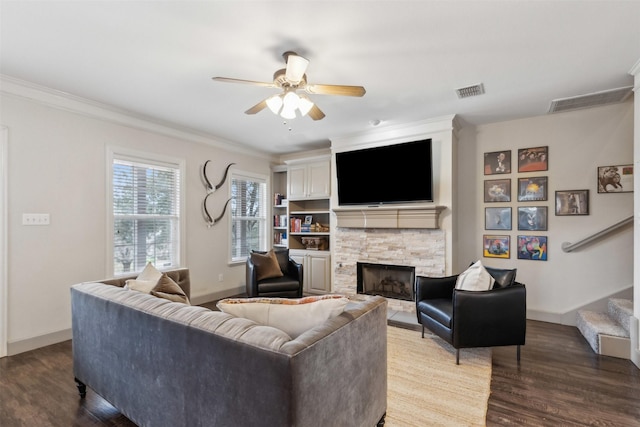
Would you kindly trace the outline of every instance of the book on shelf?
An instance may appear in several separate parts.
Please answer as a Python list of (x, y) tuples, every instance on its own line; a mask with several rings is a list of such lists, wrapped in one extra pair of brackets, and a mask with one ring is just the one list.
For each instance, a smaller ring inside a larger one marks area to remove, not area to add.
[(274, 224), (273, 222), (274, 227), (286, 227), (287, 225), (287, 215), (274, 215)]

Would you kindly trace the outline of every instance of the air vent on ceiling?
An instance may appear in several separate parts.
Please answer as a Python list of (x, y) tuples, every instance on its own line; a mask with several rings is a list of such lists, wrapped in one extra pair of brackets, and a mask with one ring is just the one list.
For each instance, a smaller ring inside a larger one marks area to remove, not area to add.
[(456, 89), (456, 93), (459, 99), (480, 95), (484, 93), (484, 88), (482, 83), (474, 85)]
[(608, 104), (623, 102), (632, 94), (632, 86), (620, 88), (567, 98), (563, 98), (552, 100), (548, 112), (551, 113), (562, 112), (572, 110), (602, 106)]

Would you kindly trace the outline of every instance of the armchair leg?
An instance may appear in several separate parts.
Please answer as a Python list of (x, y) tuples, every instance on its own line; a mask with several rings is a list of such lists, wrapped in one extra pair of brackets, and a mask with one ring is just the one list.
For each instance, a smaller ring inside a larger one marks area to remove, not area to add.
[(519, 345), (517, 345), (517, 360), (518, 364), (520, 363), (521, 355), (521, 346)]
[(459, 359), (460, 349), (456, 349), (456, 365), (459, 365)]
[(86, 396), (86, 385), (76, 378), (75, 377), (75, 381), (78, 389), (79, 394), (81, 398), (85, 398)]
[(422, 326), (422, 338), (424, 338), (424, 332), (425, 328), (423, 324)]

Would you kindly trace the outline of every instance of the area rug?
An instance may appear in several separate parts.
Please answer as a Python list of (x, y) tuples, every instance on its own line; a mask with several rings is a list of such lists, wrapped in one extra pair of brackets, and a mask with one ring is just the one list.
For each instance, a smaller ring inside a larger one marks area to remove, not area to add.
[(477, 349), (462, 349), (460, 355), (460, 365), (455, 364), (455, 349), (438, 337), (426, 334), (423, 340), (420, 332), (389, 326), (387, 330), (388, 336), (388, 394), (386, 422), (385, 427), (464, 426), (484, 426), (490, 389), (491, 375), (491, 350), (487, 348)]

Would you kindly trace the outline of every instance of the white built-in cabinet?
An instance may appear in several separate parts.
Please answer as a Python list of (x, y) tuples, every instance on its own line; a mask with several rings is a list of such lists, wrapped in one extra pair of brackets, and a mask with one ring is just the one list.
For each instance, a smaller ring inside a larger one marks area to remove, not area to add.
[(323, 160), (306, 163), (293, 164), (288, 166), (288, 195), (291, 200), (299, 199), (320, 198), (330, 198), (330, 164), (329, 160)]
[(295, 261), (303, 265), (304, 286), (303, 293), (318, 294), (330, 293), (331, 289), (330, 253), (327, 251), (315, 251), (314, 253), (304, 250), (298, 250), (290, 249), (290, 257)]
[[(330, 157), (306, 161), (300, 159), (288, 164), (275, 167), (272, 172), (272, 186), (274, 194), (272, 207), (273, 219), (273, 247), (288, 247), (292, 258), (303, 265), (304, 283), (304, 292), (308, 294), (321, 294), (331, 292), (330, 219)], [(316, 247), (308, 242), (321, 239), (321, 244)], [(279, 202), (276, 193), (284, 196), (284, 202)], [(311, 225), (304, 223), (307, 218), (311, 220)]]

